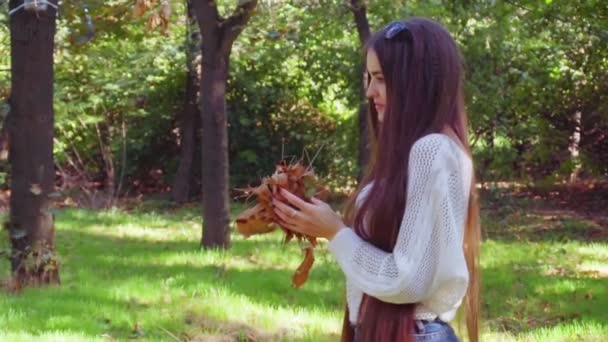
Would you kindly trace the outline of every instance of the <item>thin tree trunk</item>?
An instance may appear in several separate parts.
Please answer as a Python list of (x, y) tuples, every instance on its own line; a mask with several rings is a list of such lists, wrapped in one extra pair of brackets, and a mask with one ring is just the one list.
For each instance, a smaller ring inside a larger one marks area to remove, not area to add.
[(124, 117), (122, 118), (121, 127), (122, 148), (121, 155), (121, 168), (120, 175), (118, 179), (118, 184), (115, 192), (113, 196), (115, 198), (121, 197), (121, 193), (127, 166), (127, 144), (126, 140), (127, 132)]
[[(487, 149), (490, 151), (494, 151), (495, 138), (497, 125), (497, 116), (495, 116), (490, 124), (490, 127), (485, 137)], [(494, 153), (487, 154), (482, 162), (483, 166), (480, 171), (481, 175), (480, 181), (486, 181), (490, 173), (488, 172), (491, 170), (490, 165), (492, 164)], [(518, 158), (512, 163), (512, 168), (514, 171), (519, 173), (519, 166), (517, 162)], [(515, 140), (515, 137), (512, 137), (513, 141)]]
[[(8, 223), (9, 235), (12, 250), (11, 257), (11, 267), (13, 275), (12, 288), (17, 291), (22, 286), (59, 283), (59, 276), (55, 253), (54, 228), (54, 220), (50, 208), (51, 204), (48, 196), (54, 189), (53, 133), (54, 123), (53, 100), (53, 62), (54, 36), (56, 28), (56, 12), (50, 5), (48, 10), (37, 14), (21, 10), (13, 14), (10, 19), (11, 45), (11, 81), (10, 112), (7, 121), (10, 146), (9, 158), (11, 166), (11, 184), (10, 219)], [(11, 0), (8, 7), (12, 9), (21, 4), (19, 0)]]
[(200, 73), (195, 61), (199, 59), (200, 51), (199, 45), (200, 39), (200, 35), (197, 27), (192, 0), (187, 0), (187, 14), (188, 26), (186, 42), (187, 48), (187, 68), (188, 72), (187, 76), (184, 108), (180, 122), (181, 142), (181, 148), (180, 163), (175, 178), (172, 191), (173, 198), (177, 202), (186, 202), (189, 198), (193, 172), (193, 160), (195, 156), (196, 148), (196, 135), (199, 127), (196, 123), (200, 122), (196, 117), (200, 115), (198, 105), (198, 97), (200, 85)]
[(203, 248), (226, 248), (230, 247), (229, 222), (229, 207), (228, 186), (229, 182), (228, 139), (226, 107), (225, 97), (229, 58), (233, 43), (247, 23), (257, 5), (257, 0), (245, 1), (240, 1), (231, 17), (225, 19), (220, 17), (215, 1), (209, 0), (201, 0), (194, 3), (196, 15), (201, 33), (202, 68), (200, 106), (202, 129), (202, 172), (202, 193), (203, 230), (201, 244)]
[(102, 157), (104, 168), (104, 194), (101, 198), (99, 204), (96, 200), (91, 202), (91, 206), (94, 208), (104, 208), (113, 206), (115, 201), (116, 185), (116, 174), (114, 164), (113, 155), (111, 147), (111, 142), (112, 138), (109, 129), (108, 124), (104, 122), (101, 126), (99, 124), (95, 124), (96, 133), (97, 133), (100, 151)]
[[(360, 100), (358, 114), (359, 140), (359, 153), (358, 157), (359, 171), (358, 178), (360, 181), (368, 165), (370, 157), (369, 130), (368, 110), (366, 96), (366, 74), (365, 65), (363, 62), (360, 68), (360, 74), (362, 77), (360, 84), (359, 94)], [(365, 0), (351, 0), (351, 9), (353, 13), (359, 36), (359, 38), (362, 48), (371, 35), (369, 23), (367, 18)]]
[(572, 183), (577, 181), (579, 174), (581, 170), (580, 156), (580, 146), (582, 127), (582, 113), (579, 109), (573, 114), (574, 128), (573, 133), (571, 137), (571, 142), (569, 150), (570, 150), (572, 163), (573, 163), (574, 167), (570, 175), (569, 181)]
[(189, 198), (194, 154), (196, 150), (195, 145), (196, 121), (195, 116), (199, 115), (199, 112), (196, 97), (198, 86), (188, 74), (186, 89), (186, 102), (182, 118), (180, 124), (181, 128), (180, 163), (175, 178), (172, 190), (173, 199), (178, 203), (186, 202)]

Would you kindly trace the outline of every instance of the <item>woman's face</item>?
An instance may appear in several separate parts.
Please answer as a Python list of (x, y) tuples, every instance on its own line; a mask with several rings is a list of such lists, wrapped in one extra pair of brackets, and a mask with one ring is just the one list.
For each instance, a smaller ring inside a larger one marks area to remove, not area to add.
[(367, 53), (366, 63), (367, 65), (367, 71), (370, 76), (366, 94), (367, 97), (373, 101), (376, 110), (378, 114), (378, 121), (382, 123), (384, 116), (386, 105), (386, 87), (384, 78), (377, 55), (373, 49), (369, 49)]

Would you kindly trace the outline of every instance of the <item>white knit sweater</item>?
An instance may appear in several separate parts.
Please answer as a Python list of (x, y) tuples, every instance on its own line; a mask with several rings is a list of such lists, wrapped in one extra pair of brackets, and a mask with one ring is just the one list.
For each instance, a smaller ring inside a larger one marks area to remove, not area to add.
[[(351, 324), (356, 324), (363, 293), (390, 303), (419, 303), (416, 310), (416, 319), (433, 319), (438, 317), (445, 321), (452, 320), (466, 292), (469, 277), (463, 251), (463, 239), (472, 175), (472, 161), (454, 140), (443, 134), (430, 134), (416, 141), (411, 150), (409, 158), (407, 196), (404, 214), (393, 253), (387, 253), (362, 239), (350, 228), (341, 229), (329, 243), (329, 249), (334, 254), (346, 277), (347, 302)], [(369, 190), (369, 184), (360, 194), (356, 201), (358, 208)]]

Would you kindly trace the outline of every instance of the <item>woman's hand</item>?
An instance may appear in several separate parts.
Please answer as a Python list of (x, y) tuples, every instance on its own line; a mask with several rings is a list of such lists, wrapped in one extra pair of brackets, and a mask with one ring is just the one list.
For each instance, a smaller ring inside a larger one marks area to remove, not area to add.
[(286, 199), (287, 203), (274, 199), (272, 201), (275, 213), (279, 216), (281, 222), (278, 222), (284, 227), (297, 232), (316, 237), (322, 237), (331, 240), (339, 230), (346, 227), (342, 219), (327, 203), (315, 198), (311, 198), (312, 203), (306, 202), (295, 195), (282, 188), (280, 194)]

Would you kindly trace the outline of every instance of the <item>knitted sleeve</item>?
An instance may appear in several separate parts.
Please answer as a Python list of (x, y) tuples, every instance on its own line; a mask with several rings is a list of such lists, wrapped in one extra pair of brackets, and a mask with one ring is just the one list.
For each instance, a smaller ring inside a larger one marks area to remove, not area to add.
[(440, 290), (449, 294), (431, 302), (439, 302), (439, 310), (447, 309), (457, 305), (466, 291), (468, 276), (462, 248), (464, 224), (468, 202), (468, 187), (462, 166), (447, 136), (434, 134), (419, 139), (412, 148), (409, 159), (407, 194), (406, 207), (393, 253), (387, 253), (362, 239), (350, 228), (343, 229), (329, 242), (329, 249), (333, 253), (346, 276), (349, 286), (386, 302), (395, 303), (416, 303), (431, 299), (433, 293)]

